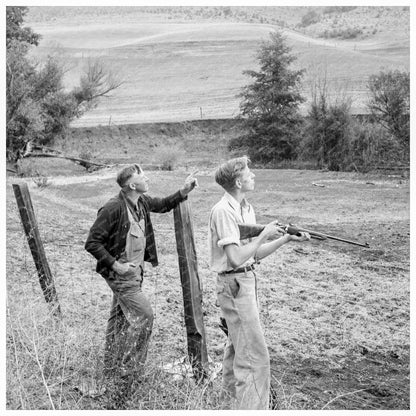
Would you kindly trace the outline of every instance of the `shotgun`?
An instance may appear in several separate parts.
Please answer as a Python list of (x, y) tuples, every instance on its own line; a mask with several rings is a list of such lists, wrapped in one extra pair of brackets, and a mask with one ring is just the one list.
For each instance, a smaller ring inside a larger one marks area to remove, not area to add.
[[(299, 236), (301, 232), (306, 232), (310, 234), (311, 238), (322, 240), (330, 239), (339, 241), (350, 244), (357, 245), (362, 247), (369, 248), (369, 243), (362, 243), (345, 239), (339, 237), (326, 234), (298, 227), (292, 224), (287, 225), (277, 224), (278, 228), (279, 227), (286, 233)], [(264, 225), (256, 224), (251, 224), (239, 223), (240, 237), (241, 240), (258, 236), (262, 231), (264, 229)]]

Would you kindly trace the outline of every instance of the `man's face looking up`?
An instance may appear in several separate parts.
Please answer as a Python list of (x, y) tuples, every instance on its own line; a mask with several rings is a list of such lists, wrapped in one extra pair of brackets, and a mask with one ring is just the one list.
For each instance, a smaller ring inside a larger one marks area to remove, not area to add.
[(140, 172), (136, 172), (132, 175), (128, 181), (128, 185), (130, 189), (130, 190), (134, 190), (138, 193), (142, 194), (148, 191), (149, 188), (148, 183), (148, 178), (141, 169)]

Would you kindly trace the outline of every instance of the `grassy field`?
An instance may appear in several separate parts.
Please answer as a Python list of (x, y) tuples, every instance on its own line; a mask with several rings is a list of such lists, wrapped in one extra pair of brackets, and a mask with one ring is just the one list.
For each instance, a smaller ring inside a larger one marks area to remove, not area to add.
[[(409, 409), (409, 262), (409, 181), (399, 176), (384, 177), (346, 173), (286, 170), (256, 170), (256, 189), (251, 196), (260, 223), (275, 219), (371, 244), (367, 249), (336, 242), (314, 240), (304, 245), (289, 244), (260, 264), (258, 271), (261, 318), (270, 352), (272, 366), (273, 408), (291, 410), (310, 409)], [(104, 333), (112, 295), (104, 280), (94, 272), (95, 262), (83, 247), (89, 229), (101, 204), (118, 191), (114, 179), (116, 167), (92, 174), (71, 176), (68, 168), (63, 176), (50, 176), (48, 186), (40, 188), (28, 179), (40, 232), (55, 281), (63, 315), (63, 321), (57, 324), (48, 313), (18, 214), (11, 184), (25, 179), (7, 178), (7, 409), (103, 409), (109, 406), (101, 374)], [(173, 376), (163, 371), (163, 367), (186, 355), (186, 337), (172, 214), (153, 215), (160, 261), (160, 267), (146, 266), (144, 289), (152, 304), (156, 317), (145, 378), (135, 385), (135, 393), (129, 405), (129, 409), (220, 409), (219, 393), (220, 377), (205, 385), (197, 386), (190, 379)], [(206, 226), (210, 207), (221, 197), (221, 190), (213, 181), (211, 168), (201, 168), (199, 175), (200, 186), (190, 197), (200, 278), (203, 285), (203, 304), (208, 353), (215, 365), (221, 362), (225, 338), (218, 326), (219, 310), (215, 306), (215, 277), (208, 267)], [(163, 195), (179, 187), (192, 166), (171, 172), (151, 171), (150, 195)]]
[[(52, 19), (49, 6), (42, 15), (36, 7), (29, 13), (27, 22), (43, 39), (33, 53), (34, 58), (41, 59), (52, 52), (60, 56), (67, 68), (65, 84), (69, 88), (78, 84), (80, 74), (89, 59), (100, 59), (117, 77), (125, 82), (111, 97), (101, 101), (98, 107), (78, 120), (73, 125), (82, 126), (167, 121), (226, 118), (237, 116), (239, 109), (237, 94), (252, 80), (242, 74), (244, 70), (257, 70), (256, 55), (261, 41), (269, 39), (269, 33), (279, 27), (275, 24), (218, 19), (185, 19), (183, 15), (150, 14), (137, 11), (127, 14), (116, 8), (111, 12), (86, 11), (65, 15), (57, 13)], [(301, 8), (275, 8), (275, 16), (289, 23), (282, 30), (293, 53), (298, 58), (295, 65), (306, 70), (303, 85), (303, 95), (310, 100), (312, 84), (326, 80), (332, 99), (350, 97), (354, 112), (364, 113), (367, 99), (366, 83), (369, 75), (391, 69), (408, 70), (410, 49), (409, 34), (409, 11), (400, 7), (381, 8), (362, 7), (341, 16), (330, 15), (318, 25), (305, 28), (296, 27), (305, 11)], [(317, 36), (325, 28), (346, 28), (352, 25), (362, 28), (366, 34), (353, 40), (327, 39)]]
[[(255, 170), (257, 187), (251, 198), (260, 223), (276, 219), (371, 244), (368, 249), (327, 241), (287, 245), (258, 266), (261, 317), (272, 362), (272, 408), (284, 410), (346, 409), (409, 409), (410, 213), (408, 176), (384, 176), (302, 170)], [(221, 362), (225, 338), (218, 326), (219, 310), (215, 305), (215, 277), (208, 267), (207, 244), (207, 221), (210, 208), (223, 194), (213, 180), (213, 167), (229, 156), (226, 143), (240, 131), (238, 120), (227, 119), (238, 114), (237, 92), (249, 81), (241, 72), (256, 67), (255, 52), (276, 24), (259, 22), (261, 11), (254, 22), (187, 18), (182, 14), (121, 13), (118, 7), (111, 14), (100, 8), (61, 14), (62, 8), (36, 8), (26, 23), (43, 36), (40, 46), (32, 52), (36, 60), (55, 50), (67, 64), (66, 87), (76, 85), (81, 69), (89, 57), (98, 57), (127, 83), (79, 120), (64, 139), (52, 145), (67, 154), (112, 164), (139, 161), (148, 169), (171, 160), (174, 171), (151, 170), (150, 195), (164, 195), (179, 187), (188, 173), (198, 167), (200, 187), (190, 196), (200, 279), (203, 285), (203, 304), (208, 353), (215, 371)], [(6, 323), (6, 409), (41, 409), (83, 410), (111, 408), (101, 371), (105, 328), (112, 293), (95, 269), (94, 259), (82, 248), (99, 206), (118, 191), (114, 178), (118, 165), (87, 174), (82, 167), (61, 159), (23, 159), (24, 171), (35, 179), (10, 177), (6, 179), (7, 229), (6, 256), (7, 288)], [(297, 65), (307, 69), (303, 91), (309, 95), (312, 81), (327, 77), (333, 98), (345, 93), (354, 99), (356, 109), (362, 109), (366, 77), (382, 69), (409, 69), (408, 9), (390, 8), (358, 8), (349, 14), (357, 24), (367, 25), (366, 36), (350, 41), (330, 40), (317, 37), (324, 23), (301, 29), (297, 27), (305, 8), (282, 9), (271, 16), (287, 21), (284, 33), (298, 58)], [(144, 286), (156, 316), (145, 377), (136, 383), (129, 409), (220, 410), (220, 376), (201, 386), (191, 379), (168, 373), (165, 368), (188, 354), (172, 213), (153, 216), (160, 262), (156, 269), (147, 264)], [(42, 295), (33, 261), (22, 229), (11, 184), (23, 181), (29, 184), (39, 229), (54, 278), (63, 315), (63, 322), (56, 322), (50, 315)], [(335, 15), (324, 24), (334, 25)]]

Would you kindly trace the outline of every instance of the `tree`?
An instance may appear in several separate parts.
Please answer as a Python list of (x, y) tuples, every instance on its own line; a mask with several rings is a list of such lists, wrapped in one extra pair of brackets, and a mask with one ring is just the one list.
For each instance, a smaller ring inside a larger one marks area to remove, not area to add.
[(260, 67), (259, 72), (249, 70), (242, 72), (254, 79), (253, 83), (244, 87), (240, 96), (242, 100), (240, 104), (240, 115), (244, 120), (249, 133), (230, 142), (230, 148), (245, 148), (253, 161), (272, 163), (287, 159), (295, 159), (301, 121), (298, 110), (299, 104), (305, 100), (299, 92), (301, 79), (304, 71), (290, 69), (291, 65), (296, 58), (290, 54), (291, 49), (285, 44), (283, 36), (279, 32), (275, 32), (270, 35), (270, 40), (263, 42), (257, 56)]
[(107, 95), (123, 83), (112, 77), (111, 72), (105, 70), (103, 64), (98, 61), (89, 62), (80, 80), (80, 85), (71, 91), (66, 91), (63, 84), (64, 69), (62, 64), (54, 57), (49, 57), (41, 64), (36, 64), (30, 61), (28, 54), (30, 48), (37, 46), (40, 36), (36, 34), (29, 28), (22, 28), (23, 18), (27, 11), (27, 7), (7, 7), (6, 22), (6, 122), (6, 153), (8, 161), (16, 162), (24, 155), (28, 144), (49, 144), (55, 137), (65, 134), (66, 129), (71, 121), (80, 116), (97, 104), (99, 98)]
[(383, 126), (392, 136), (396, 138), (406, 152), (408, 152), (410, 140), (410, 76), (409, 72), (401, 72), (396, 70), (385, 72), (381, 71), (379, 74), (370, 76), (368, 86), (370, 93), (370, 99), (368, 105), (370, 111), (375, 120)]
[(22, 27), (24, 17), (29, 9), (23, 6), (7, 6), (6, 9), (6, 42), (7, 48), (12, 40), (15, 40), (29, 44), (37, 46), (40, 39), (40, 35), (33, 32), (31, 28)]

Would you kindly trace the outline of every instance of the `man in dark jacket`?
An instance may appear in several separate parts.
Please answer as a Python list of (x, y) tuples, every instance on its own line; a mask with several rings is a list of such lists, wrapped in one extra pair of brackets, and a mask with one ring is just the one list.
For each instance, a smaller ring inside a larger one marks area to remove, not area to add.
[(98, 212), (97, 218), (91, 228), (84, 248), (97, 259), (96, 271), (102, 275), (113, 292), (113, 300), (107, 327), (104, 363), (106, 376), (120, 376), (129, 386), (135, 376), (140, 374), (147, 355), (147, 347), (153, 324), (153, 311), (150, 303), (142, 291), (144, 261), (148, 261), (155, 267), (158, 263), (154, 234), (149, 212), (165, 213), (177, 206), (197, 185), (197, 180), (191, 175), (186, 179), (182, 188), (173, 194), (164, 198), (153, 198), (145, 194), (148, 190), (148, 179), (139, 165), (135, 164), (124, 168), (118, 173), (117, 182), (121, 188), (120, 193), (108, 201)]

